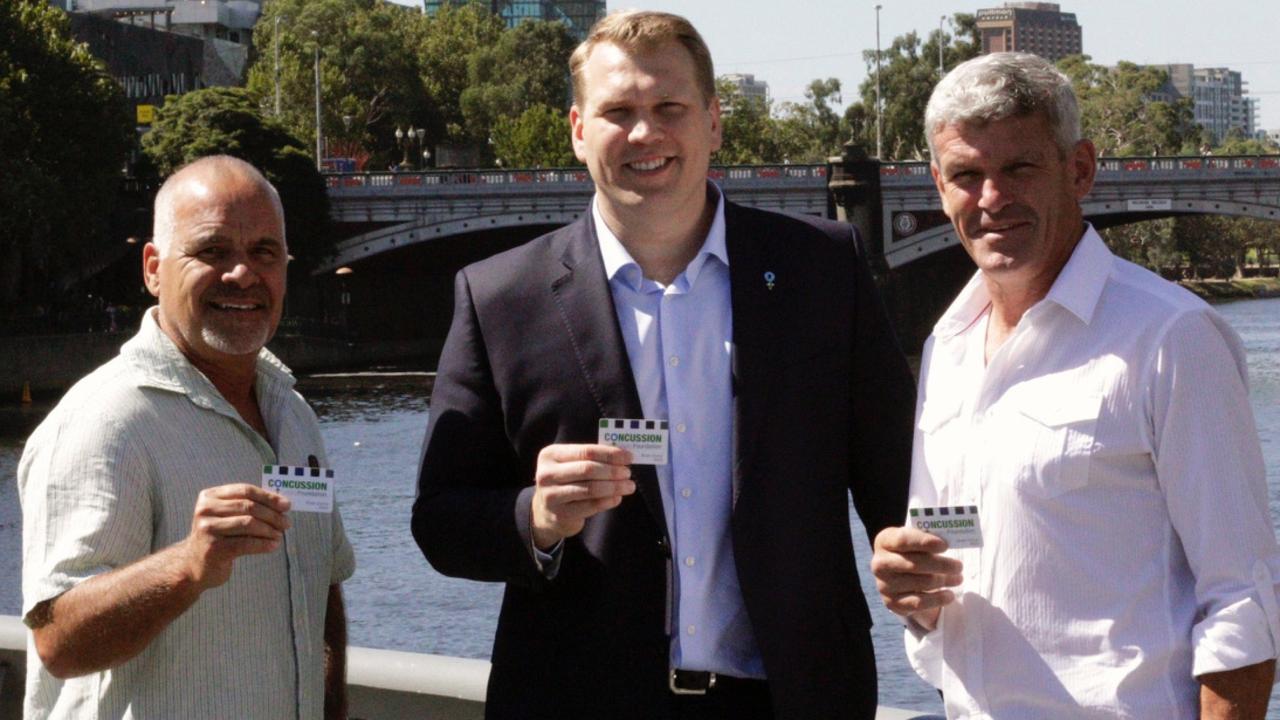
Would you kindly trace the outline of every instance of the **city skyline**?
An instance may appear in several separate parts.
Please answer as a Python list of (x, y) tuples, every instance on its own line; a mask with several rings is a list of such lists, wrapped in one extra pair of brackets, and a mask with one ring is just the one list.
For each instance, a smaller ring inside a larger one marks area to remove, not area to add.
[[(774, 102), (804, 102), (804, 88), (811, 80), (829, 77), (841, 79), (845, 101), (856, 96), (858, 86), (868, 74), (861, 51), (875, 48), (875, 1), (856, 4), (826, 0), (820, 2), (778, 3), (774, 0), (608, 0), (609, 11), (629, 7), (675, 12), (689, 18), (704, 36), (713, 53), (717, 74), (745, 73), (769, 84)], [(1224, 67), (1241, 72), (1252, 97), (1260, 100), (1257, 127), (1263, 130), (1280, 129), (1280, 49), (1235, 32), (1231, 28), (1280, 27), (1280, 6), (1231, 0), (1214, 3), (1211, 10), (1187, 0), (1131, 0), (1121, 3), (1092, 0), (1081, 2), (1059, 2), (1062, 11), (1075, 13), (1083, 30), (1084, 51), (1097, 63), (1111, 65), (1121, 61), (1149, 64), (1191, 63), (1197, 67)], [(976, 13), (977, 9), (1002, 6), (1004, 1), (959, 4), (951, 0), (880, 1), (880, 45), (886, 49), (895, 37), (914, 30), (924, 39), (938, 28), (939, 18), (959, 12)], [(760, 28), (794, 28), (798, 30), (761, 35)]]

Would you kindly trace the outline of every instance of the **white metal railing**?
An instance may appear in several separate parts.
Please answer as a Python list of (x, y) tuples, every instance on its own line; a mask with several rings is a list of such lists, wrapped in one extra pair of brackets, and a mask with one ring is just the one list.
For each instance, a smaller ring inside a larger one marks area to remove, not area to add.
[[(415, 188), (425, 186), (521, 186), (543, 184), (589, 186), (592, 181), (586, 168), (555, 168), (550, 169), (474, 170), (469, 169), (420, 172), (324, 173), (330, 193), (340, 194), (344, 191), (368, 188)], [(709, 169), (708, 178), (732, 182), (774, 182), (790, 180), (826, 182), (827, 165), (802, 165), (778, 164), (745, 166), (715, 166)]]

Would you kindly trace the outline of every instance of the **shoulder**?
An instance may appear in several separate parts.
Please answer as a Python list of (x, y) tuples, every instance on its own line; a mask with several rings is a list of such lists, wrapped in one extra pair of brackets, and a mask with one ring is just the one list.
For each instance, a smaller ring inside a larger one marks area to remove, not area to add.
[(589, 242), (591, 235), (584, 220), (580, 220), (552, 231), (521, 245), (466, 266), (461, 272), (472, 286), (480, 285), (495, 287), (528, 284), (551, 273), (564, 271), (560, 260), (571, 242)]
[(742, 205), (726, 200), (725, 204), (726, 222), (731, 225), (773, 232), (779, 231), (788, 233), (789, 237), (810, 238), (816, 241), (828, 240), (839, 243), (847, 243), (855, 236), (854, 228), (848, 223), (811, 215), (761, 209)]

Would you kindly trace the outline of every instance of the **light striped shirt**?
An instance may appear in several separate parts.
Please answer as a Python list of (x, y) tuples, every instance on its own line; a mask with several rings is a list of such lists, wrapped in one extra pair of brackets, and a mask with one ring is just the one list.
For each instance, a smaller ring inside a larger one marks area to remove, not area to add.
[[(157, 326), (153, 309), (145, 314), (139, 334), (123, 346), (120, 355), (76, 384), (30, 437), (19, 465), (18, 482), (23, 512), (23, 614), (90, 577), (127, 565), (187, 537), (198, 493), (205, 488), (236, 482), (259, 483), (264, 464), (307, 465), (309, 456), (326, 463), (316, 416), (295, 391), (289, 371), (265, 349), (259, 354), (255, 389), (271, 443), (254, 431)], [(111, 670), (61, 682), (43, 669), (30, 639), (24, 716), (29, 719), (160, 718), (319, 718), (324, 712), (324, 627), (328, 589), (354, 572), (354, 556), (336, 508), (331, 514), (294, 512), (281, 550), (237, 559), (229, 582), (206, 592), (136, 657)]]

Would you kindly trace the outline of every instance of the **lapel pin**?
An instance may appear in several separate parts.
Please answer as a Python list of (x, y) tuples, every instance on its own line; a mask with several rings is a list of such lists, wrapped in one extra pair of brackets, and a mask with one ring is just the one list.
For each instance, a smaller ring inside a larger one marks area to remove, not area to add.
[(769, 290), (774, 290), (775, 284), (776, 276), (774, 272), (770, 271), (766, 271), (763, 276), (765, 281), (766, 288)]

